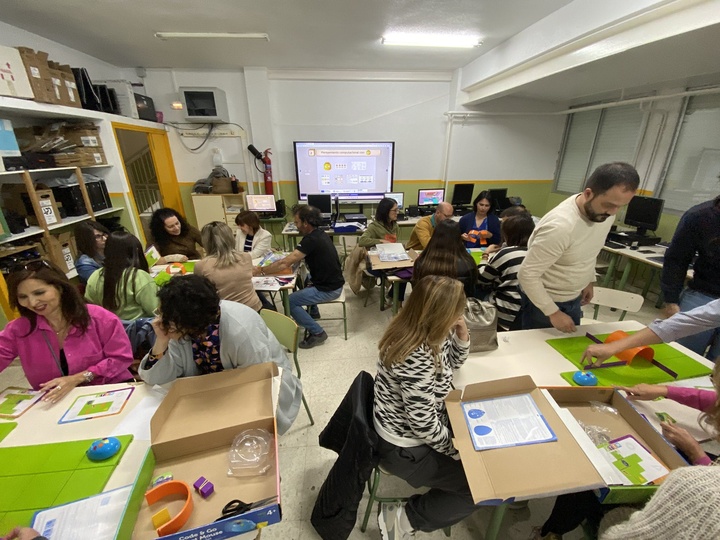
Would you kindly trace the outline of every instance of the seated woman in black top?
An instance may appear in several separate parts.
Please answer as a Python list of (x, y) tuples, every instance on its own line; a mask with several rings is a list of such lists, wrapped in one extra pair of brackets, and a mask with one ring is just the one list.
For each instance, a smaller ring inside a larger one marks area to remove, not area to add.
[(427, 275), (433, 275), (446, 276), (457, 279), (463, 283), (466, 296), (471, 297), (475, 295), (475, 290), (478, 280), (478, 271), (474, 260), (465, 248), (458, 223), (450, 220), (445, 220), (438, 223), (426, 248), (415, 261), (413, 268), (413, 277), (412, 282), (413, 286)]

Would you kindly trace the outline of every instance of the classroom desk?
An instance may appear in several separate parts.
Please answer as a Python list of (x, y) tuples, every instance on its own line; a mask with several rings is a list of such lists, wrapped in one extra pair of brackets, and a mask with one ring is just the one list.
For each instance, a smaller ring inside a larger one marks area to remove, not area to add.
[[(280, 289), (266, 289), (254, 283), (255, 290), (259, 292), (280, 292), (283, 306), (284, 314), (289, 317), (291, 317), (289, 300), (289, 293), (295, 289), (297, 282), (297, 271), (291, 276), (277, 276), (280, 277), (292, 277), (292, 281), (286, 284), (281, 284)], [(274, 276), (266, 276), (270, 278)]]
[[(301, 236), (294, 223), (287, 223), (282, 230), (283, 239), (287, 238), (292, 249), (296, 248), (296, 241), (299, 236)], [(346, 236), (360, 236), (364, 233), (364, 229), (351, 232), (336, 232), (332, 229), (323, 229), (331, 238), (335, 236), (341, 237)]]
[[(39, 402), (16, 420), (18, 426), (0, 442), (0, 447), (24, 446), (89, 439), (98, 439), (110, 436), (122, 421), (132, 416), (135, 409), (146, 397), (156, 397), (159, 403), (164, 395), (154, 390), (148, 385), (143, 383), (119, 384), (84, 386), (76, 387), (59, 402), (55, 404)], [(100, 392), (125, 388), (133, 386), (134, 390), (122, 411), (118, 414), (110, 416), (62, 424), (57, 423), (77, 397)], [(104, 488), (107, 491), (133, 483), (150, 443), (148, 439), (135, 437)], [(142, 413), (133, 418), (139, 424), (149, 425), (152, 413), (146, 414), (148, 410), (142, 407)], [(144, 431), (149, 433), (149, 428)]]
[[(577, 369), (558, 352), (546, 343), (546, 339), (583, 336), (588, 332), (595, 334), (609, 333), (616, 330), (635, 331), (646, 327), (639, 322), (626, 320), (621, 322), (599, 323), (578, 326), (574, 334), (565, 334), (553, 328), (498, 333), (499, 346), (496, 350), (471, 354), (465, 363), (455, 374), (453, 381), (455, 387), (462, 388), (471, 383), (489, 381), (523, 375), (530, 375), (538, 386), (568, 386), (568, 382), (561, 377), (560, 373)], [(706, 366), (712, 368), (713, 363), (676, 343), (671, 345)]]
[[(639, 263), (646, 264), (652, 268), (652, 272), (651, 276), (647, 281), (641, 294), (644, 299), (647, 295), (658, 270), (662, 270), (663, 266), (663, 262), (651, 259), (665, 256), (666, 247), (657, 245), (641, 247), (636, 250), (632, 250), (628, 247), (620, 248), (613, 248), (605, 246), (601, 249), (611, 254), (611, 258), (609, 264), (605, 277), (602, 283), (602, 287), (608, 287), (613, 276), (618, 263), (621, 257), (626, 259), (626, 264), (617, 289), (624, 290), (629, 276), (634, 264)], [(686, 278), (691, 280), (693, 276), (693, 270), (688, 270)], [(656, 307), (661, 307), (660, 298)]]
[[(490, 381), (524, 375), (530, 375), (537, 386), (570, 386), (559, 374), (571, 370), (575, 367), (558, 352), (546, 343), (546, 339), (583, 336), (587, 332), (598, 334), (608, 333), (617, 330), (634, 331), (645, 327), (637, 321), (621, 321), (623, 322), (601, 323), (578, 326), (574, 334), (565, 334), (553, 328), (498, 333), (499, 346), (497, 350), (471, 354), (462, 367), (454, 373), (453, 383), (456, 388), (462, 389), (469, 384)], [(497, 540), (504, 516), (508, 508), (507, 503), (495, 507), (484, 536), (485, 540)], [(671, 345), (712, 369), (713, 363), (674, 342)]]

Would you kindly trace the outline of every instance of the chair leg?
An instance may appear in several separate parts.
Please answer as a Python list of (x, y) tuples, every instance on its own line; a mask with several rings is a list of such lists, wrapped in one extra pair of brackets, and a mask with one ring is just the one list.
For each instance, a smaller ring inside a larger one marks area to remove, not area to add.
[(360, 528), (361, 532), (366, 532), (367, 526), (372, 509), (375, 502), (377, 490), (379, 486), (380, 478), (380, 473), (379, 468), (375, 467), (370, 479), (368, 481), (369, 498), (364, 517)]
[(443, 529), (443, 532), (446, 537), (451, 537), (451, 527), (447, 527)]
[(302, 401), (308, 415), (311, 425), (314, 425), (315, 423), (309, 407), (304, 394), (303, 392), (302, 397)]
[(297, 355), (297, 351), (294, 351), (293, 356), (294, 361), (297, 373), (297, 376), (299, 380), (301, 377), (301, 370)]
[(347, 342), (347, 319), (346, 306), (345, 302), (342, 303), (343, 313), (344, 333), (344, 337)]
[(504, 517), (509, 505), (506, 503), (497, 506), (493, 509), (493, 513), (485, 535), (485, 540), (497, 540)]

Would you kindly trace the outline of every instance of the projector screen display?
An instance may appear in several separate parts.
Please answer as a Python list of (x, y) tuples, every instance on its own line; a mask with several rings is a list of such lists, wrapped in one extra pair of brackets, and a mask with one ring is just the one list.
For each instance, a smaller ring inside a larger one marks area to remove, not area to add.
[(340, 201), (345, 203), (378, 201), (383, 198), (384, 193), (392, 191), (393, 182), (394, 142), (301, 142), (295, 141), (294, 147), (298, 192), (298, 200), (306, 200), (308, 194), (324, 194), (337, 195)]

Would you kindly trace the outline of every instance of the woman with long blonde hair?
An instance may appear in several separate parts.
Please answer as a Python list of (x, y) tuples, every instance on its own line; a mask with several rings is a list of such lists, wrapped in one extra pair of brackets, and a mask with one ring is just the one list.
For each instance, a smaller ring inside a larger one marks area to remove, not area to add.
[(469, 335), (463, 316), (466, 300), (462, 283), (450, 277), (429, 275), (418, 282), (403, 310), (393, 319), (379, 343), (379, 357), (374, 396), (374, 426), (379, 436), (378, 450), (382, 467), (416, 487), (430, 487), (430, 491), (410, 498), (406, 504), (384, 503), (379, 507), (378, 518), (382, 538), (405, 538), (419, 530), (427, 532), (447, 527), (460, 521), (476, 510), (457, 450), (453, 446), (449, 420), (444, 400), (452, 388), (453, 371), (462, 366), (469, 352)]
[(207, 252), (207, 256), (195, 264), (194, 273), (208, 278), (216, 287), (221, 299), (240, 302), (257, 311), (263, 307), (260, 298), (254, 289), (252, 282), (253, 263), (250, 253), (239, 252), (235, 248), (235, 240), (229, 226), (223, 222), (213, 221), (204, 226), (201, 233), (203, 243)]

